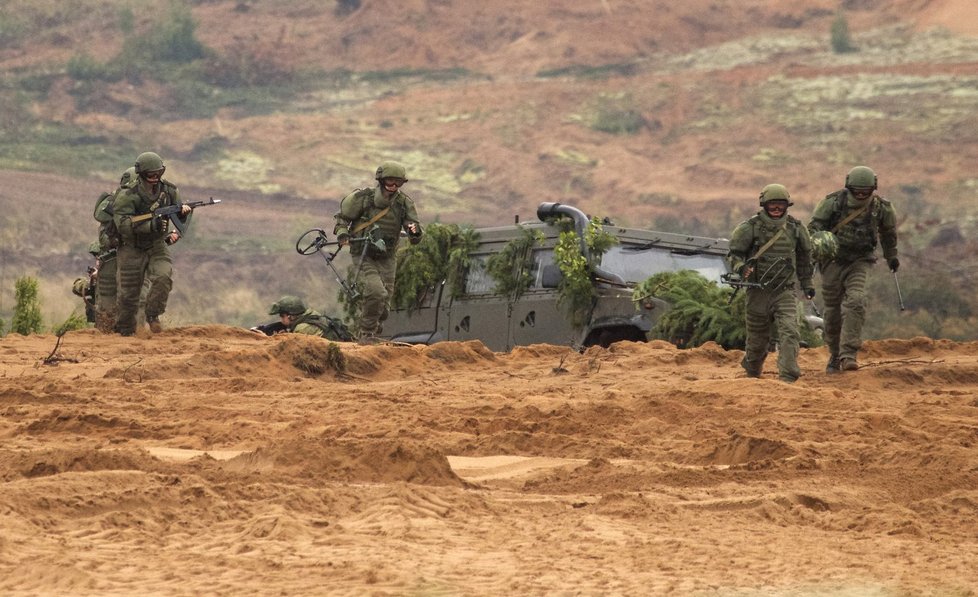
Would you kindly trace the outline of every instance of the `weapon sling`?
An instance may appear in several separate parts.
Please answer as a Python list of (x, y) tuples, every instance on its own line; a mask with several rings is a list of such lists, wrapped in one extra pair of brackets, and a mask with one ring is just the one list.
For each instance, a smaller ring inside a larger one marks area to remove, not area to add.
[(381, 218), (389, 212), (391, 208), (388, 206), (381, 211), (377, 213), (374, 217), (367, 221), (357, 225), (351, 230), (355, 234), (359, 233), (375, 223)]

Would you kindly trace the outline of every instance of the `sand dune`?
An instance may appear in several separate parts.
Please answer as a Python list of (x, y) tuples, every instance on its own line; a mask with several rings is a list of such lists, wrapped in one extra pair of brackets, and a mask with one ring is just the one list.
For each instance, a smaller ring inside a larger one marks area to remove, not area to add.
[(494, 354), (478, 343), (446, 343), (428, 347), (339, 345), (339, 354), (323, 340), (293, 336), (268, 338), (222, 325), (172, 329), (152, 337), (120, 338), (88, 330), (68, 333), (51, 362), (54, 336), (8, 336), (0, 342), (0, 588), (3, 594), (429, 594), (972, 595), (978, 588), (978, 344), (918, 339), (868, 342), (858, 372), (835, 377), (824, 374), (825, 349), (802, 350), (804, 377), (792, 386), (777, 382), (772, 362), (762, 380), (746, 379), (737, 364), (742, 354), (710, 345), (682, 352), (662, 342), (577, 351), (542, 344)]

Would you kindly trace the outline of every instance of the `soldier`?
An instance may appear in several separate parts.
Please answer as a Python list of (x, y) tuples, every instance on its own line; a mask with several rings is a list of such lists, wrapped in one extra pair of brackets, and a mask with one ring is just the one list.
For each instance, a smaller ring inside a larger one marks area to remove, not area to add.
[(845, 188), (827, 195), (816, 207), (809, 225), (821, 274), (824, 305), (825, 339), (831, 354), (825, 371), (831, 373), (858, 370), (857, 353), (862, 344), (861, 333), (867, 310), (866, 280), (869, 270), (876, 261), (875, 250), (878, 243), (882, 245), (883, 256), (890, 270), (895, 273), (899, 267), (895, 212), (890, 202), (876, 194), (878, 182), (875, 172), (866, 166), (856, 166), (846, 175)]
[[(114, 201), (121, 191), (138, 183), (134, 167), (130, 167), (121, 175), (119, 187), (112, 193), (103, 193), (96, 202), (94, 217), (100, 223), (98, 243), (100, 247), (98, 281), (96, 287), (95, 309), (96, 317), (96, 328), (105, 333), (109, 333), (114, 330), (118, 313), (117, 298), (117, 262), (116, 255), (119, 243), (119, 234), (113, 219)], [(140, 298), (139, 319), (144, 319), (145, 296), (149, 286), (145, 283)]]
[(99, 242), (95, 241), (89, 245), (88, 252), (95, 260), (94, 265), (87, 268), (87, 276), (75, 279), (72, 287), (73, 293), (82, 298), (85, 306), (86, 321), (90, 323), (95, 323), (97, 319), (96, 306), (97, 284), (101, 264), (100, 255), (101, 251)]
[(765, 186), (760, 195), (761, 211), (736, 227), (732, 234), (726, 259), (731, 271), (740, 275), (742, 281), (751, 284), (746, 291), (746, 347), (742, 365), (749, 377), (760, 377), (768, 349), (772, 323), (776, 323), (778, 338), (778, 369), (781, 382), (793, 383), (802, 374), (797, 363), (799, 340), (797, 302), (794, 293), (794, 278), (797, 278), (806, 297), (811, 300), (815, 295), (810, 237), (806, 228), (796, 219), (787, 215), (787, 209), (793, 204), (786, 188), (778, 183)]
[(154, 152), (144, 152), (138, 156), (135, 164), (136, 184), (121, 189), (114, 201), (113, 218), (120, 240), (117, 252), (118, 282), (118, 318), (115, 330), (126, 337), (136, 332), (136, 314), (144, 279), (148, 277), (150, 286), (146, 301), (146, 320), (152, 332), (157, 333), (163, 330), (158, 318), (165, 310), (172, 283), (172, 261), (167, 247), (180, 239), (178, 231), (169, 229), (169, 220), (151, 217), (133, 221), (135, 217), (150, 214), (157, 208), (173, 205), (181, 205), (180, 218), (185, 221), (192, 209), (181, 203), (176, 185), (162, 179), (165, 168), (162, 158)]
[(408, 181), (404, 165), (391, 161), (379, 166), (376, 171), (377, 188), (359, 189), (346, 196), (341, 202), (334, 229), (339, 245), (349, 244), (363, 289), (361, 313), (357, 327), (360, 342), (368, 344), (377, 342), (382, 329), (382, 324), (389, 314), (389, 300), (393, 293), (396, 271), (395, 254), (401, 231), (405, 230), (412, 245), (421, 241), (422, 231), (414, 201), (399, 189)]
[(340, 320), (326, 316), (306, 307), (303, 301), (295, 296), (288, 295), (282, 297), (271, 306), (269, 314), (280, 316), (280, 322), (254, 327), (252, 331), (259, 331), (269, 335), (285, 332), (320, 336), (335, 341), (351, 341), (353, 338), (344, 324)]

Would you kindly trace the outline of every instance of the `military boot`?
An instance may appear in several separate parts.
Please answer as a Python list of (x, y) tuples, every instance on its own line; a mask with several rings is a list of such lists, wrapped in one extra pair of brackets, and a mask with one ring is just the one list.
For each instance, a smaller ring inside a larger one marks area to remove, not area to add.
[(826, 367), (826, 373), (832, 374), (841, 373), (841, 370), (838, 357), (834, 355), (830, 355), (830, 357)]
[(843, 371), (854, 371), (859, 368), (858, 364), (855, 358), (848, 357), (844, 357), (839, 359), (839, 368)]
[(159, 333), (163, 331), (163, 329), (158, 317), (154, 316), (153, 317), (147, 316), (146, 320), (152, 333)]
[(761, 368), (747, 361), (746, 355), (741, 361), (741, 365), (746, 373), (747, 377), (756, 378), (761, 378)]

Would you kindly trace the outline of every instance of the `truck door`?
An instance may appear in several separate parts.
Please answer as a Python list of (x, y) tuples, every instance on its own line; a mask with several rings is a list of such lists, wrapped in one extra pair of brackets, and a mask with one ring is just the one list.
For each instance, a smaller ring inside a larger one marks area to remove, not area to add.
[(510, 306), (507, 298), (494, 292), (495, 283), (486, 271), (484, 265), (489, 255), (472, 255), (470, 268), (466, 275), (464, 295), (452, 300), (448, 322), (448, 339), (455, 341), (480, 340), (491, 350), (500, 352), (508, 350), (508, 333), (510, 314)]

